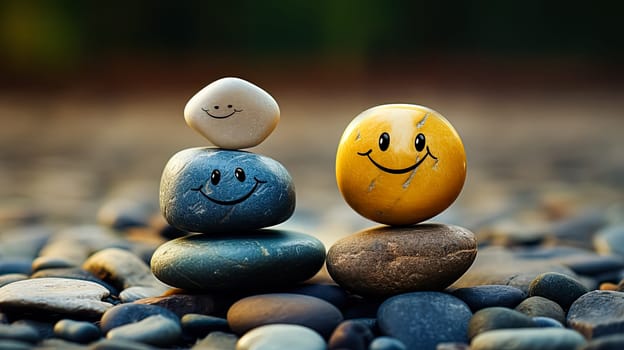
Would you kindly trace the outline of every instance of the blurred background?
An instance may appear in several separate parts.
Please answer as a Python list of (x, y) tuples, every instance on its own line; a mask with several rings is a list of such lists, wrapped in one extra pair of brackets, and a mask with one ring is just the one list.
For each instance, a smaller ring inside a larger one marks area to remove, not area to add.
[(435, 220), (460, 224), (475, 229), (509, 215), (529, 221), (553, 220), (584, 211), (621, 209), (624, 174), (623, 139), (624, 123), (624, 34), (621, 26), (622, 2), (540, 1), (381, 1), (253, 1), (103, 2), (5, 0), (0, 2), (0, 219), (2, 226), (27, 219), (66, 223), (86, 223), (102, 220), (104, 208), (113, 199), (123, 198), (156, 208), (159, 178), (166, 161), (179, 150), (208, 143), (185, 124), (182, 113), (186, 101), (206, 84), (225, 76), (243, 77), (270, 92), (281, 106), (282, 120), (273, 134), (261, 146), (250, 149), (281, 161), (294, 177), (299, 201), (295, 217), (284, 225), (333, 238), (372, 225), (345, 206), (334, 182), (334, 155), (341, 133), (353, 117), (371, 106), (395, 102), (422, 104), (437, 110), (450, 120), (463, 138), (468, 154), (468, 176), (464, 191), (455, 204)]

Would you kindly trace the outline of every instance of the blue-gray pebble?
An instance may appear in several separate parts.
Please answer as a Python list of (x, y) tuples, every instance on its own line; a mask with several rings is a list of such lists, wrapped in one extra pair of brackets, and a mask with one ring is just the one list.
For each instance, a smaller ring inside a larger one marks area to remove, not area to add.
[(513, 286), (501, 285), (482, 285), (473, 287), (459, 288), (451, 293), (465, 302), (471, 309), (474, 312), (484, 308), (498, 306), (511, 308), (515, 307), (526, 298), (526, 294), (521, 290)]
[(408, 349), (434, 350), (437, 344), (443, 342), (467, 342), (467, 329), (472, 313), (467, 305), (459, 299), (451, 295), (439, 292), (414, 292), (398, 295), (390, 298), (380, 305), (378, 312), (378, 325), (382, 334), (394, 337), (403, 342)]
[(318, 272), (324, 263), (325, 247), (319, 240), (309, 235), (283, 230), (266, 229), (244, 234), (234, 234), (230, 236), (199, 234), (176, 239), (163, 244), (154, 252), (151, 263), (152, 272), (159, 279), (166, 284), (187, 290), (204, 291), (229, 290), (237, 288), (258, 288), (290, 284), (306, 280)]
[(468, 327), (468, 336), (471, 339), (481, 333), (497, 329), (526, 328), (531, 328), (536, 327), (535, 323), (532, 318), (524, 314), (514, 310), (502, 307), (493, 307), (483, 309), (475, 313), (470, 320)]
[(160, 315), (179, 322), (179, 317), (172, 312), (162, 307), (154, 305), (148, 305), (128, 303), (124, 304), (121, 304), (111, 308), (102, 315), (100, 326), (103, 333), (106, 333), (115, 328), (131, 323), (137, 322), (151, 316)]
[(556, 302), (565, 310), (569, 309), (573, 302), (589, 290), (579, 282), (571, 277), (560, 273), (548, 272), (539, 275), (533, 280), (529, 286), (529, 296), (541, 296), (547, 298)]
[(404, 343), (397, 339), (392, 337), (385, 336), (381, 336), (376, 338), (370, 343), (369, 350), (408, 350)]
[(77, 321), (69, 319), (64, 319), (57, 322), (54, 327), (54, 334), (59, 337), (77, 343), (88, 343), (101, 337), (101, 331), (96, 325), (90, 322), (82, 321)]
[(172, 157), (167, 164), (162, 175), (160, 187), (160, 208), (164, 216), (170, 224), (182, 230), (203, 233), (232, 232), (262, 228), (278, 224), (288, 219), (293, 213), (295, 206), (295, 191), (291, 176), (280, 163), (266, 156), (243, 151), (212, 148), (191, 148), (179, 152)]

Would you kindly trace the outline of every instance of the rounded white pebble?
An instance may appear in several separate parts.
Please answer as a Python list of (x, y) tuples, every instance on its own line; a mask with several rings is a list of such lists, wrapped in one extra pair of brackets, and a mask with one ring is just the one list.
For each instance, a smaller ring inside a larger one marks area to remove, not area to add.
[(184, 116), (188, 125), (201, 134), (217, 147), (228, 149), (242, 149), (256, 146), (269, 136), (279, 122), (280, 116), (279, 106), (272, 96), (254, 84), (238, 78), (227, 77), (217, 80), (203, 88), (189, 100), (184, 109)]
[(309, 328), (297, 325), (287, 324), (272, 324), (255, 328), (244, 334), (238, 341), (236, 345), (236, 350), (276, 350), (287, 349), (310, 350), (322, 350), (326, 349), (326, 344), (323, 338), (316, 332)]

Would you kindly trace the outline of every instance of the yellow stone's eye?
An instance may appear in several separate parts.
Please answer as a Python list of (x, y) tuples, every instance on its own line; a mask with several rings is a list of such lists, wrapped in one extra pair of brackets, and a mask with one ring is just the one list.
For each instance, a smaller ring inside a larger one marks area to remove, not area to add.
[(425, 136), (421, 133), (419, 133), (416, 138), (415, 141), (415, 146), (416, 150), (420, 152), (421, 151), (424, 149), (425, 145)]
[(466, 157), (461, 139), (451, 124), (439, 113), (426, 107), (406, 104), (393, 104), (374, 107), (363, 112), (350, 123), (343, 134), (336, 153), (336, 178), (338, 187), (345, 200), (356, 212), (369, 219), (388, 225), (411, 225), (428, 219), (438, 214), (451, 205), (462, 189), (466, 173)]
[(385, 151), (388, 149), (390, 142), (390, 137), (388, 133), (385, 132), (381, 134), (379, 138), (379, 147), (381, 151)]

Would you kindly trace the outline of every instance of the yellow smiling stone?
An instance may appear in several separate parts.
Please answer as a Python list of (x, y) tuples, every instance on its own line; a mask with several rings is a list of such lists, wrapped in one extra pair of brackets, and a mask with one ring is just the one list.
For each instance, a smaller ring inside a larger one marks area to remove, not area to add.
[(460, 137), (450, 123), (439, 113), (426, 107), (406, 104), (392, 104), (374, 107), (363, 112), (350, 123), (344, 132), (338, 147), (336, 159), (336, 176), (338, 187), (347, 203), (362, 216), (380, 223), (391, 225), (410, 225), (429, 219), (446, 209), (458, 196), (464, 183), (466, 171), (466, 160), (464, 148)]

